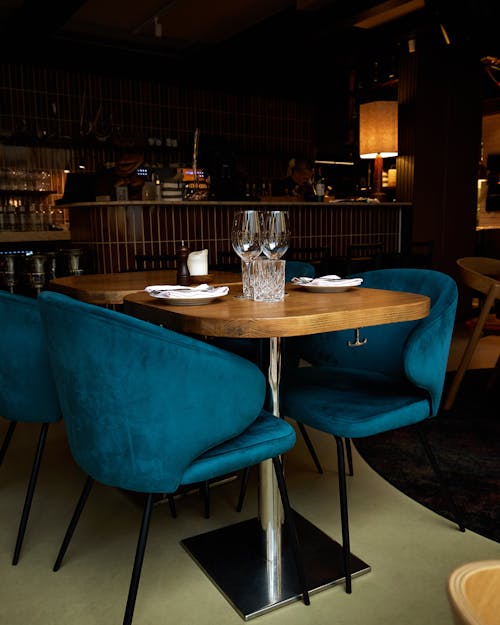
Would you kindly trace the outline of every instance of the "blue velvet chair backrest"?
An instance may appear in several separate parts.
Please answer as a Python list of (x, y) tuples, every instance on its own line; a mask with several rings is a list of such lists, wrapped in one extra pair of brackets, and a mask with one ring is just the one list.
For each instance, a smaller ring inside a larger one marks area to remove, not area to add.
[(285, 271), (285, 281), (290, 282), (293, 277), (308, 277), (315, 278), (315, 268), (313, 264), (303, 261), (290, 260), (286, 260)]
[(347, 343), (355, 338), (352, 330), (326, 333), (296, 339), (293, 348), (303, 358), (314, 365), (327, 365), (378, 372), (400, 379), (406, 379), (412, 384), (427, 390), (430, 397), (433, 414), (437, 412), (442, 393), (449, 351), (455, 319), (458, 292), (456, 282), (448, 275), (434, 270), (402, 268), (376, 270), (355, 274), (363, 278), (362, 287), (411, 292), (427, 295), (431, 300), (430, 315), (421, 320), (380, 325), (360, 329), (360, 339), (366, 338), (367, 342), (363, 346), (351, 347)]
[(258, 367), (245, 359), (195, 339), (117, 312), (81, 302), (57, 293), (42, 292), (38, 298), (47, 335), (51, 363), (55, 374), (70, 448), (76, 462), (88, 475), (105, 484), (142, 492), (175, 492), (186, 467), (197, 457), (210, 448), (241, 433), (256, 419), (264, 403), (266, 382)]
[(0, 416), (12, 421), (50, 423), (59, 420), (61, 416), (55, 383), (50, 369), (48, 352), (38, 304), (36, 299), (0, 290)]

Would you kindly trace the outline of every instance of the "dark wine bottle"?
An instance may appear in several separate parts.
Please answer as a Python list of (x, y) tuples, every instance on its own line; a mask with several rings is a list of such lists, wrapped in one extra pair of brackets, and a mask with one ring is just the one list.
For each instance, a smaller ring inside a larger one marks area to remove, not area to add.
[(321, 174), (321, 172), (318, 168), (318, 173), (316, 177), (315, 193), (317, 202), (322, 202), (324, 201), (325, 191), (325, 181)]

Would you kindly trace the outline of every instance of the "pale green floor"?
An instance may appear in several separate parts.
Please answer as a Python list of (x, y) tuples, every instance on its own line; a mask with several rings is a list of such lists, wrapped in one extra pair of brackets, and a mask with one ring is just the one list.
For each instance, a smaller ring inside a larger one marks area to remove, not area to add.
[[(59, 573), (53, 573), (51, 567), (84, 478), (68, 453), (61, 423), (50, 432), (20, 562), (15, 568), (10, 563), (26, 484), (37, 435), (30, 426), (19, 426), (0, 472), (0, 625), (119, 625), (122, 621), (141, 512), (122, 492), (96, 484)], [(348, 479), (352, 551), (371, 565), (372, 571), (354, 580), (351, 596), (340, 585), (312, 595), (309, 608), (298, 602), (259, 616), (251, 622), (261, 625), (453, 625), (445, 590), (446, 577), (454, 567), (471, 560), (500, 558), (500, 545), (470, 532), (460, 533), (454, 525), (404, 496), (378, 477), (355, 452), (355, 475)], [(232, 625), (244, 622), (179, 544), (181, 538), (256, 516), (256, 478), (254, 474), (243, 513), (234, 512), (238, 483), (234, 482), (211, 489), (212, 518), (203, 519), (201, 502), (196, 494), (177, 501), (179, 518), (171, 519), (167, 505), (155, 507), (133, 625)], [(294, 450), (287, 455), (287, 480), (291, 501), (296, 510), (336, 539), (340, 539), (336, 465), (332, 439), (320, 434), (313, 435), (326, 470), (325, 475), (316, 474), (300, 437)], [(499, 340), (483, 344), (473, 365), (492, 367), (499, 353)], [(452, 368), (462, 346), (458, 336), (449, 360)], [(0, 434), (5, 431), (6, 421), (0, 421)]]

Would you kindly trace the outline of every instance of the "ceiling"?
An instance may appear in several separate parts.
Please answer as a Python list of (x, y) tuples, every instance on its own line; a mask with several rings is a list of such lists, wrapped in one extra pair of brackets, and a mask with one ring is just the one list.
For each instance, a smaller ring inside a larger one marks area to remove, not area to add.
[(158, 54), (184, 57), (214, 48), (260, 25), (275, 29), (274, 35), (280, 40), (291, 28), (297, 34), (297, 28), (309, 30), (316, 25), (319, 32), (324, 30), (324, 19), (328, 14), (328, 20), (336, 30), (349, 28), (356, 19), (371, 14), (373, 7), (388, 5), (396, 17), (400, 11), (414, 11), (424, 6), (424, 0), (352, 0), (222, 0), (211, 2), (199, 0), (46, 0), (1, 0), (0, 5), (0, 17), (3, 24), (3, 34), (12, 39), (31, 37), (56, 39), (62, 42), (79, 42), (103, 48), (142, 50)]
[(436, 38), (443, 46), (448, 36), (452, 46), (465, 42), (481, 48), (479, 53), (499, 57), (497, 49), (498, 0), (385, 0), (170, 0), (0, 0), (0, 43), (3, 60), (27, 60), (31, 62), (65, 64), (78, 69), (138, 72), (144, 75), (177, 73), (210, 81), (216, 75), (227, 81), (238, 79), (269, 83), (276, 76), (294, 82), (298, 88), (328, 81), (329, 72), (339, 63), (353, 55), (382, 55), (412, 38), (417, 31)]

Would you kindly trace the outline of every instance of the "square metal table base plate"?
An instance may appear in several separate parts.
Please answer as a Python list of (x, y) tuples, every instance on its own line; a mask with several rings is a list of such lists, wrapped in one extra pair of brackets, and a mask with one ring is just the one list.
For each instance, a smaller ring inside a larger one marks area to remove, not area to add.
[[(288, 545), (286, 528), (282, 528), (283, 541), (280, 579), (269, 583), (270, 570), (264, 555), (264, 536), (258, 518), (245, 521), (185, 539), (180, 542), (245, 621), (302, 598), (292, 553)], [(341, 545), (296, 512), (295, 517), (302, 553), (308, 588), (311, 594), (345, 581)], [(353, 577), (369, 572), (371, 567), (351, 553), (351, 573)]]

